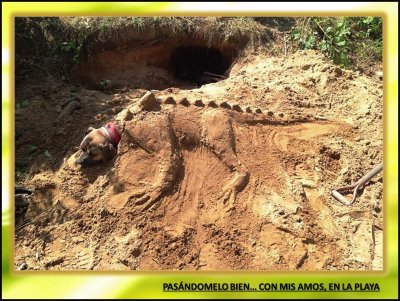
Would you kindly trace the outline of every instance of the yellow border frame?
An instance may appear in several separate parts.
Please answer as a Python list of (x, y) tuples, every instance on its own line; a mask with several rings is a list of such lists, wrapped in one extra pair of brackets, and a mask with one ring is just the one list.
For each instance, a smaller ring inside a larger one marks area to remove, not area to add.
[[(398, 126), (397, 100), (398, 92), (398, 3), (298, 3), (297, 11), (292, 11), (297, 4), (281, 3), (176, 3), (161, 2), (155, 3), (129, 3), (89, 2), (75, 3), (71, 2), (55, 3), (12, 3), (2, 2), (2, 11), (3, 89), (2, 100), (3, 144), (2, 159), (10, 163), (8, 171), (3, 164), (2, 176), (3, 201), (8, 198), (8, 205), (13, 197), (14, 161), (14, 121), (12, 117), (14, 113), (13, 90), (13, 61), (10, 56), (14, 53), (12, 40), (14, 35), (12, 18), (16, 16), (103, 15), (111, 15), (170, 16), (174, 15), (191, 16), (229, 15), (234, 16), (303, 16), (307, 15), (330, 16), (334, 15), (353, 16), (379, 15), (384, 17), (384, 198), (384, 235), (385, 247), (383, 271), (363, 271), (275, 272), (135, 272), (103, 272), (99, 271), (81, 272), (8, 272), (3, 255), (3, 292), (5, 297), (94, 297), (189, 298), (196, 297), (231, 298), (236, 297), (261, 298), (330, 298), (334, 297), (363, 298), (392, 298), (398, 295), (397, 281), (398, 277), (398, 225), (397, 208), (398, 186), (397, 182)], [(162, 282), (181, 282), (249, 282), (254, 287), (263, 282), (291, 282), (295, 283), (308, 282), (326, 283), (331, 282), (379, 282), (381, 289), (380, 293), (371, 293), (371, 296), (358, 293), (348, 293), (343, 296), (333, 292), (314, 294), (305, 292), (265, 293), (213, 293), (209, 292), (189, 293), (162, 293)], [(9, 211), (2, 211), (2, 235), (13, 242), (12, 219)], [(53, 286), (53, 290), (43, 291), (42, 284)], [(4, 248), (9, 242), (3, 240), (3, 254), (8, 252)], [(9, 189), (8, 194), (4, 193), (4, 189)]]

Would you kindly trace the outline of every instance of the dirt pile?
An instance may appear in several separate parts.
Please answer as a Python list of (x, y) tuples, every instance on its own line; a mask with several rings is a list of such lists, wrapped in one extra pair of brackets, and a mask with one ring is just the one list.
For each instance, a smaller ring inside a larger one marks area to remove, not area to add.
[[(158, 99), (174, 98), (176, 104), (162, 104), (159, 109), (138, 113), (127, 120), (115, 161), (89, 168), (81, 168), (74, 163), (73, 153), (88, 126), (100, 126), (128, 107), (135, 106), (146, 91), (138, 89), (124, 89), (108, 94), (52, 80), (37, 89), (31, 84), (17, 90), (17, 99), (31, 98), (30, 107), (16, 111), (16, 164), (24, 168), (35, 166), (30, 171), (31, 177), (17, 181), (34, 189), (26, 216), (16, 220), (15, 267), (25, 262), (30, 269), (158, 270), (163, 269), (208, 270), (339, 270), (382, 269), (383, 204), (381, 175), (374, 178), (351, 207), (343, 206), (330, 196), (331, 189), (349, 184), (357, 180), (383, 159), (382, 85), (380, 81), (332, 65), (316, 52), (303, 51), (284, 58), (269, 58), (257, 52), (239, 60), (233, 67), (228, 79), (190, 90), (179, 89), (176, 85), (161, 91), (152, 91)], [(259, 114), (246, 112), (246, 106), (261, 109), (269, 122), (249, 122), (261, 118)], [(237, 104), (236, 110), (209, 107), (211, 100), (217, 104)], [(74, 100), (76, 108), (66, 113), (67, 108)], [(187, 106), (178, 103), (184, 98), (189, 101)]]

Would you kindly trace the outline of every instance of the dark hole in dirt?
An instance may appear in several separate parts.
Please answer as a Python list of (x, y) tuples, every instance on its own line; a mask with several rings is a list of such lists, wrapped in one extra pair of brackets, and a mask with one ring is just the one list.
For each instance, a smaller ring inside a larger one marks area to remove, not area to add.
[(203, 85), (209, 83), (216, 82), (225, 78), (226, 78), (226, 73), (231, 63), (229, 59), (225, 57), (219, 49), (200, 46), (179, 46), (172, 52), (170, 60), (174, 75), (176, 79), (188, 81), (199, 85)]
[(88, 86), (92, 89), (97, 89), (109, 94), (119, 93), (119, 89), (129, 88), (133, 89), (162, 90), (172, 87), (180, 87), (186, 89), (198, 87), (205, 84), (217, 82), (227, 78), (230, 70), (241, 50), (239, 46), (233, 44), (225, 45), (208, 45), (203, 41), (196, 41), (189, 39), (174, 39), (161, 41), (157, 39), (127, 45), (120, 49), (111, 49), (100, 51), (88, 57), (84, 57), (74, 67), (71, 73), (71, 78), (75, 81)]

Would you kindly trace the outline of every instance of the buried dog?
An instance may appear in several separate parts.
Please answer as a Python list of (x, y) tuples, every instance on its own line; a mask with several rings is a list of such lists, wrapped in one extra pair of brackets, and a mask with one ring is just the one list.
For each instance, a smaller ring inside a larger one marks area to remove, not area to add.
[[(211, 101), (205, 103), (201, 100), (197, 100), (191, 103), (185, 97), (177, 101), (171, 97), (160, 100), (149, 92), (140, 99), (138, 103), (123, 110), (116, 117), (116, 122), (122, 122), (124, 130), (124, 136), (119, 147), (121, 151), (121, 158), (129, 155), (128, 149), (132, 147), (142, 149), (149, 157), (141, 157), (156, 162), (153, 180), (144, 182), (143, 187), (137, 188), (135, 184), (131, 182), (132, 164), (122, 164), (123, 160), (116, 160), (116, 167), (115, 179), (122, 188), (111, 198), (110, 202), (124, 206), (129, 203), (144, 210), (156, 203), (162, 196), (176, 185), (180, 169), (183, 165), (183, 159), (182, 152), (200, 147), (205, 148), (227, 167), (231, 174), (231, 178), (222, 188), (219, 198), (224, 204), (228, 203), (227, 210), (233, 209), (237, 194), (246, 187), (250, 177), (250, 173), (246, 166), (238, 159), (236, 151), (236, 139), (232, 123), (241, 124), (245, 126), (260, 124), (284, 126), (293, 123), (303, 122), (310, 117), (287, 117), (281, 113), (276, 116), (272, 111), (264, 115), (260, 109), (248, 107), (242, 108), (238, 104), (218, 103)], [(109, 123), (104, 127), (97, 129), (89, 128), (87, 134), (81, 144), (82, 154), (78, 160), (78, 164), (90, 164), (98, 162), (105, 162), (115, 156), (118, 143), (120, 139), (120, 133), (115, 125)], [(134, 168), (146, 168), (151, 165), (151, 161), (141, 164)]]
[[(142, 149), (158, 162), (155, 172), (155, 177), (153, 182), (139, 190), (130, 189), (130, 183), (119, 180), (119, 173), (129, 174), (133, 167), (122, 165), (117, 158), (115, 179), (124, 189), (115, 195), (115, 199), (126, 198), (125, 204), (132, 203), (143, 210), (156, 203), (166, 191), (170, 190), (176, 181), (182, 164), (182, 150), (202, 146), (208, 148), (234, 174), (223, 190), (220, 197), (225, 204), (229, 199), (231, 209), (236, 195), (248, 184), (249, 174), (248, 170), (236, 157), (234, 138), (230, 114), (224, 110), (224, 105), (220, 110), (213, 101), (206, 107), (198, 100), (192, 107), (186, 98), (179, 102), (180, 106), (176, 107), (172, 105), (170, 98), (161, 102), (151, 93), (148, 93), (136, 104), (119, 113), (115, 120), (124, 130), (124, 135), (120, 144), (119, 148), (125, 149), (127, 146)], [(117, 146), (121, 139), (121, 133), (113, 123), (109, 123), (100, 129), (89, 128), (80, 145), (81, 153), (76, 162), (82, 165), (92, 165), (97, 163), (106, 162), (117, 154)], [(121, 152), (125, 156), (130, 154), (125, 151)], [(161, 103), (165, 105), (161, 109)]]
[(110, 122), (104, 126), (98, 129), (92, 128), (94, 127), (89, 127), (84, 138), (80, 144), (81, 154), (77, 160), (77, 163), (81, 165), (92, 165), (101, 162), (106, 162), (116, 155), (117, 151), (117, 147), (120, 140), (120, 131), (114, 123)]

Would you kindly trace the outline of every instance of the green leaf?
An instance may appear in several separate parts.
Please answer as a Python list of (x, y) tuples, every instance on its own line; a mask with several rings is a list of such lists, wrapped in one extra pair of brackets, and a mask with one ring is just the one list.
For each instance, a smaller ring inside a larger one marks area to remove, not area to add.
[(346, 41), (342, 40), (344, 41), (337, 42), (336, 45), (339, 46), (345, 46), (346, 45)]
[(299, 40), (301, 36), (300, 30), (296, 29), (295, 29), (291, 31), (291, 38), (294, 40)]
[(51, 156), (50, 152), (47, 150), (46, 150), (44, 154), (47, 158), (50, 158)]
[(321, 50), (324, 51), (328, 51), (330, 46), (328, 42), (326, 40), (322, 40), (320, 44)]
[(314, 36), (313, 35), (309, 35), (311, 36), (308, 36), (304, 42), (304, 48), (308, 49), (312, 49), (315, 45), (316, 40)]
[(372, 22), (373, 22), (374, 18), (375, 17), (366, 17), (363, 21), (363, 23), (368, 25), (369, 24)]
[(341, 34), (342, 32), (342, 35), (349, 35), (351, 33), (349, 28), (347, 27), (346, 27), (342, 30)]
[(25, 99), (20, 102), (16, 104), (16, 108), (18, 109), (23, 108), (27, 108), (29, 105), (30, 104), (29, 99), (25, 98), (27, 99)]
[(347, 53), (343, 52), (340, 55), (341, 65), (344, 67), (348, 66), (350, 63), (349, 57), (348, 57)]

